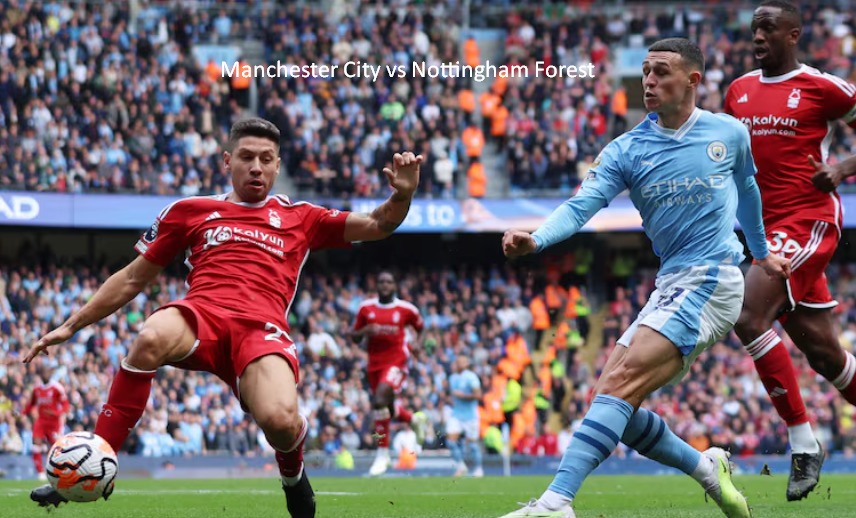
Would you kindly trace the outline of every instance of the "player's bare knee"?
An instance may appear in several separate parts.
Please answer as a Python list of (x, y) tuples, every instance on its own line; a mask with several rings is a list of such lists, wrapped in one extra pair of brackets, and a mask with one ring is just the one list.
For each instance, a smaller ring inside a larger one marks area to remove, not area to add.
[(743, 343), (746, 344), (751, 342), (769, 330), (771, 326), (772, 322), (767, 322), (763, 315), (761, 315), (754, 311), (744, 308), (737, 321), (734, 328), (735, 332)]
[(280, 449), (289, 448), (297, 439), (301, 431), (302, 423), (302, 419), (300, 415), (296, 404), (281, 403), (276, 405), (272, 405), (259, 415), (254, 416), (259, 426), (265, 433), (272, 445)]
[(840, 347), (838, 345), (833, 349), (826, 347), (814, 347), (804, 352), (811, 368), (821, 375), (829, 380), (835, 379), (841, 372), (844, 367), (846, 359)]
[(624, 362), (616, 366), (607, 373), (601, 377), (602, 383), (599, 384), (598, 394), (615, 396), (623, 398), (629, 391), (629, 387), (633, 374), (633, 369)]
[(153, 370), (161, 366), (164, 362), (169, 352), (171, 345), (163, 334), (158, 328), (151, 326), (145, 326), (140, 332), (135, 342), (129, 352), (128, 363), (137, 369), (146, 370)]
[(380, 384), (377, 388), (373, 397), (373, 408), (378, 409), (387, 408), (394, 404), (394, 391), (388, 384)]

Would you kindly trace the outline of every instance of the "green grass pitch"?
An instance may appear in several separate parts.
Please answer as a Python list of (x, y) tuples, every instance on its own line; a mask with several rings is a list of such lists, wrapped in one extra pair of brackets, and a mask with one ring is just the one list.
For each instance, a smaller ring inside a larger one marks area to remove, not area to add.
[[(50, 511), (36, 507), (28, 498), (34, 482), (0, 481), (0, 515), (4, 518), (209, 518), (251, 518), (288, 517), (284, 497), (275, 478), (256, 480), (118, 480), (115, 493), (110, 500), (87, 504), (65, 504)], [(515, 509), (518, 504), (541, 494), (550, 482), (551, 477), (491, 477), (479, 479), (421, 478), (332, 478), (312, 480), (317, 496), (319, 518), (495, 518)], [(577, 518), (695, 518), (723, 516), (713, 501), (706, 502), (698, 485), (686, 476), (592, 476), (583, 486), (575, 503)], [(856, 475), (824, 475), (818, 489), (805, 501), (788, 503), (785, 499), (786, 476), (743, 475), (735, 477), (737, 485), (748, 497), (755, 518), (840, 518), (856, 516)]]

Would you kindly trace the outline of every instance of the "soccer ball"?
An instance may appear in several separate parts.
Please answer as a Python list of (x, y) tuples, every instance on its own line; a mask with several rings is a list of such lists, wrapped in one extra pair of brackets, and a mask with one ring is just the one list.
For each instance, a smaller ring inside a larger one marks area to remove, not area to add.
[(58, 439), (51, 448), (47, 457), (46, 475), (54, 489), (69, 501), (80, 502), (90, 502), (109, 497), (113, 490), (118, 468), (117, 456), (111, 446), (101, 437), (89, 432), (72, 432)]

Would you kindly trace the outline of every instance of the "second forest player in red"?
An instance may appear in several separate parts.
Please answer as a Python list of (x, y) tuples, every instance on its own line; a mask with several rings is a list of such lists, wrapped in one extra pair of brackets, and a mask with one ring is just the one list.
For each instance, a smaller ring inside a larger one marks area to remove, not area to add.
[[(94, 428), (117, 452), (144, 412), (157, 369), (164, 365), (213, 373), (229, 384), (244, 409), (253, 416), (274, 449), (291, 518), (314, 518), (315, 496), (304, 470), (302, 451), (309, 424), (298, 412), (296, 385), (300, 378), (296, 348), (289, 334), (287, 317), (303, 266), (312, 251), (348, 246), (349, 242), (380, 240), (392, 234), (406, 218), (419, 180), (419, 166), (423, 158), (408, 152), (394, 155), (392, 169), (384, 169), (393, 194), (370, 214), (333, 210), (270, 194), (282, 163), (279, 156), (280, 130), (267, 120), (252, 118), (236, 122), (230, 130), (229, 151), (224, 153), (224, 166), (231, 176), (233, 191), (224, 195), (182, 199), (164, 209), (134, 247), (140, 255), (127, 266), (110, 277), (83, 308), (38, 342), (23, 361), (29, 362), (49, 347), (66, 341), (81, 329), (115, 312), (134, 298), (183, 250), (190, 273), (187, 279), (190, 288), (185, 298), (163, 306), (149, 317), (113, 381), (108, 399)], [(44, 507), (66, 501), (48, 485), (35, 489), (30, 497)]]
[(839, 121), (856, 129), (856, 86), (797, 61), (797, 43), (802, 32), (800, 12), (791, 4), (777, 0), (765, 2), (755, 11), (751, 26), (754, 52), (761, 67), (732, 82), (725, 98), (725, 111), (744, 123), (749, 129), (762, 199), (764, 220), (770, 252), (792, 260), (792, 273), (788, 280), (772, 279), (754, 264), (747, 273), (744, 306), (735, 330), (754, 361), (760, 377), (779, 415), (787, 422), (792, 455), (791, 471), (786, 495), (788, 500), (802, 500), (818, 484), (824, 453), (812, 431), (788, 350), (771, 326), (778, 319), (798, 348), (805, 354), (812, 368), (832, 383), (849, 403), (856, 404), (856, 358), (841, 348), (834, 330), (832, 308), (838, 304), (829, 292), (825, 270), (836, 249), (841, 233), (842, 211), (836, 188), (843, 179), (856, 174), (856, 156), (834, 165), (826, 165), (830, 143)]
[(395, 403), (395, 398), (406, 378), (410, 354), (405, 330), (410, 327), (419, 333), (416, 343), (418, 349), (423, 343), (424, 323), (418, 309), (412, 304), (397, 298), (395, 280), (391, 272), (381, 272), (377, 278), (377, 298), (368, 299), (361, 304), (351, 336), (359, 340), (366, 336), (369, 356), (368, 375), (374, 413), (375, 430), (378, 446), (376, 458), (369, 470), (369, 475), (378, 476), (386, 472), (391, 464), (389, 452), (391, 418), (411, 425), (420, 444), (424, 442), (427, 416), (420, 412), (414, 414)]

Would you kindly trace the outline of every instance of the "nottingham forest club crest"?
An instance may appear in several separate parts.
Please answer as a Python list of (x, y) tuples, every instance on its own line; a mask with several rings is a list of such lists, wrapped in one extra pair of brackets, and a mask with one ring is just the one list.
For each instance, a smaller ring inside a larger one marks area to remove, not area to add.
[(720, 141), (714, 141), (709, 144), (707, 148), (707, 153), (710, 159), (716, 162), (722, 162), (727, 156), (727, 149), (724, 143)]
[(269, 222), (272, 227), (279, 228), (281, 227), (281, 219), (277, 212), (273, 209), (270, 209), (269, 214)]

